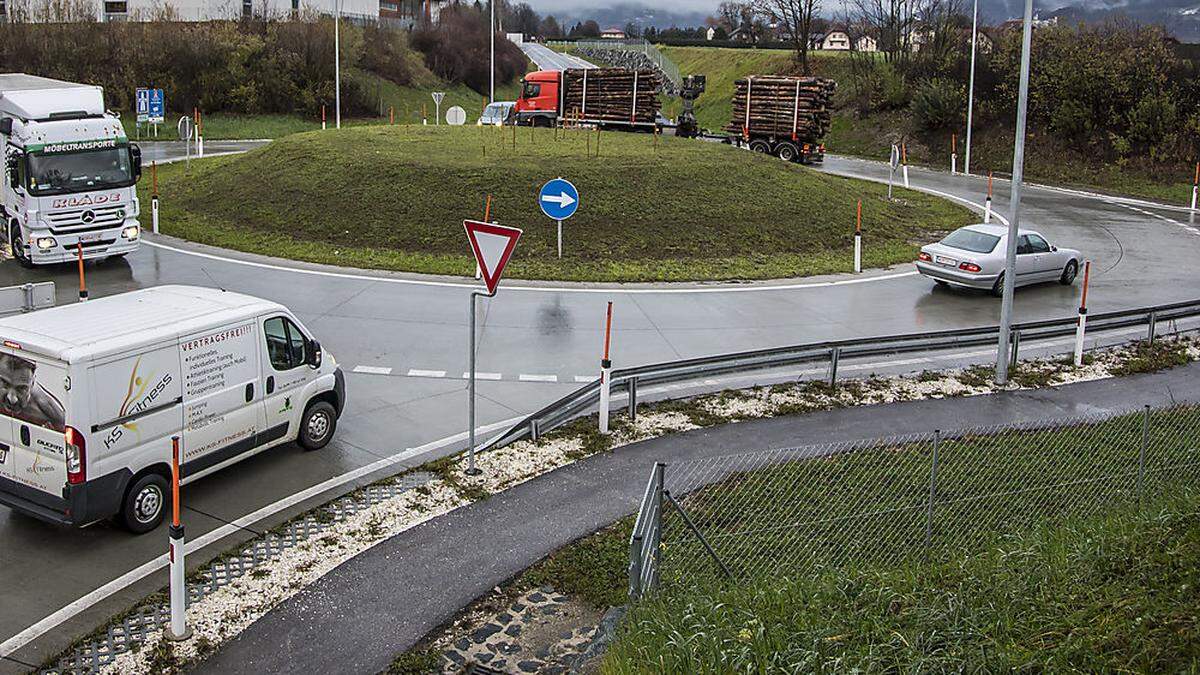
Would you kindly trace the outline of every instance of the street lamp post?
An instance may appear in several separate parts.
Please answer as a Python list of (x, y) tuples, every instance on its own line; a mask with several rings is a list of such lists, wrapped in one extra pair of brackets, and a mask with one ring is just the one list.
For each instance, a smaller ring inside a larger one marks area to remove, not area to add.
[(1012, 321), (1017, 242), (1020, 223), (1020, 214), (1025, 148), (1031, 53), (1033, 0), (1025, 0), (1025, 11), (1016, 136), (1014, 153), (1009, 224), (1006, 248), (1006, 265), (1004, 275), (997, 363), (995, 380), (998, 385), (1006, 385), (1008, 381), (1010, 338)]
[(495, 101), (495, 37), (496, 27), (495, 10), (496, 0), (490, 0), (490, 64), (489, 75), (490, 79), (489, 98), (489, 104)]
[(964, 172), (965, 176), (970, 174), (973, 126), (973, 113), (974, 91), (976, 68), (976, 59), (978, 39), (978, 12), (979, 0), (975, 0), (974, 4), (971, 42), (971, 52), (969, 82), (969, 95)]
[(335, 36), (335, 128), (340, 130), (340, 31), (339, 27), (340, 23), (340, 0), (334, 0)]

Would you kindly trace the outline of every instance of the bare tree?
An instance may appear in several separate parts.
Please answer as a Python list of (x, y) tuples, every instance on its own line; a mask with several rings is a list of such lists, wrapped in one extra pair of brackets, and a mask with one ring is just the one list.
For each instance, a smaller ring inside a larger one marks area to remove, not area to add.
[(742, 3), (726, 0), (719, 5), (718, 10), (718, 19), (726, 30), (726, 32), (731, 32), (735, 30), (740, 26), (742, 7)]
[(901, 64), (906, 62), (911, 55), (915, 30), (920, 9), (931, 0), (851, 0), (851, 4), (857, 9), (857, 21), (866, 27), (876, 38), (879, 50), (890, 63)]
[(756, 0), (757, 9), (780, 26), (792, 42), (804, 74), (810, 74), (808, 54), (811, 44), (811, 36), (814, 19), (821, 8), (821, 0)]

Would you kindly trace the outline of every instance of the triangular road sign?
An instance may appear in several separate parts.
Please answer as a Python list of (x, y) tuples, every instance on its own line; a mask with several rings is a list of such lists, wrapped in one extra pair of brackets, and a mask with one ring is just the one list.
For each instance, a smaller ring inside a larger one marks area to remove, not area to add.
[(523, 231), (519, 229), (476, 221), (466, 220), (464, 226), (483, 279), (490, 294), (494, 294), (502, 275), (503, 271), (511, 256)]

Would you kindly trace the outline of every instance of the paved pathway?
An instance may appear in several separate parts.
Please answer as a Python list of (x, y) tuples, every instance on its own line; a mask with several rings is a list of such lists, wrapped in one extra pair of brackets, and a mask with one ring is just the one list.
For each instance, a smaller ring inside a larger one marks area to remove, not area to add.
[(459, 609), (562, 546), (634, 512), (652, 464), (766, 449), (841, 442), (892, 435), (1044, 420), (1086, 414), (1124, 412), (1145, 404), (1161, 407), (1177, 402), (1200, 403), (1200, 363), (1159, 374), (1098, 381), (1044, 390), (865, 407), (736, 424), (655, 439), (590, 458), (403, 533), (339, 567), (259, 621), (197, 670), (206, 673), (314, 672), (375, 673), (386, 669), (394, 655), (413, 646), (423, 635), (452, 618)]

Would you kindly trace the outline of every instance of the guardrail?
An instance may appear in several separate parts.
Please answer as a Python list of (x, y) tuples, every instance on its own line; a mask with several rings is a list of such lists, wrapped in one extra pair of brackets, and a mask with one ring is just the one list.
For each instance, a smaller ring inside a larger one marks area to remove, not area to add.
[(682, 75), (677, 65), (666, 56), (655, 46), (645, 39), (604, 39), (600, 40), (584, 40), (567, 43), (563, 43), (579, 49), (592, 49), (637, 52), (645, 54), (674, 86), (676, 91), (682, 86)]
[[(692, 381), (722, 374), (754, 372), (804, 364), (828, 364), (830, 385), (836, 383), (839, 361), (844, 358), (937, 351), (995, 344), (999, 338), (999, 326), (991, 326), (889, 336), (828, 341), (667, 362), (611, 371), (611, 391), (627, 393), (628, 416), (636, 420), (639, 387)], [(526, 439), (535, 440), (581, 414), (599, 401), (601, 382), (597, 379), (539, 410), (480, 447), (481, 452)], [(1146, 340), (1154, 340), (1159, 324), (1200, 316), (1200, 300), (1088, 315), (1088, 335), (1132, 327), (1147, 326)], [(1015, 364), (1018, 358), (1021, 342), (1075, 335), (1078, 317), (1016, 323), (1011, 329), (1011, 360)]]
[(0, 288), (0, 314), (10, 314), (20, 312), (29, 312), (54, 306), (56, 301), (56, 290), (54, 282), (40, 282)]

